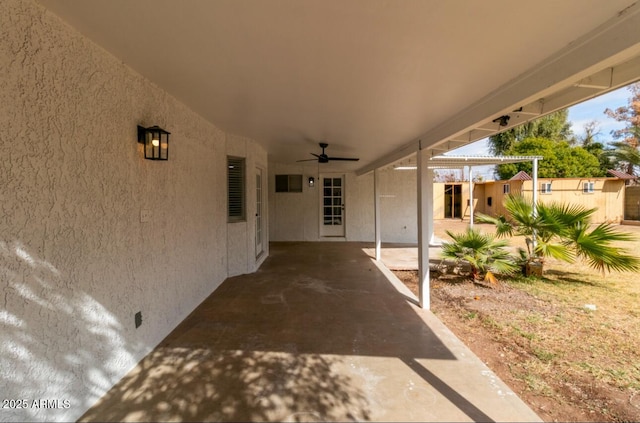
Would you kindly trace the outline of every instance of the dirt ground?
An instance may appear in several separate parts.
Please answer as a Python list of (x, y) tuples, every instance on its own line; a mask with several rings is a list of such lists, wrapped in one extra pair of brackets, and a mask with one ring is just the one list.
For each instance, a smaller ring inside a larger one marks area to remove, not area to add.
[[(431, 285), (432, 311), (545, 421), (614, 421), (625, 422), (640, 421), (640, 310), (638, 306), (640, 295), (640, 274), (609, 274), (604, 278), (581, 263), (571, 264), (552, 262), (547, 265), (543, 280), (517, 277), (492, 285), (474, 283), (464, 276), (452, 275), (433, 275)], [(417, 292), (417, 271), (393, 271), (412, 291)], [(626, 246), (640, 252), (640, 241)], [(623, 228), (640, 236), (640, 228)]]

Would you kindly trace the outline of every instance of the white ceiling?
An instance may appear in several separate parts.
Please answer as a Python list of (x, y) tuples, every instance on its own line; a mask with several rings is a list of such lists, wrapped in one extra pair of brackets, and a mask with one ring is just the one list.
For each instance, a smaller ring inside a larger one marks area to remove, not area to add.
[[(327, 165), (327, 169), (367, 169), (401, 153), (401, 149), (427, 134), (422, 142), (431, 146), (496, 117), (497, 112), (565, 90), (568, 80), (585, 77), (584, 69), (592, 73), (640, 54), (640, 30), (626, 29), (602, 39), (609, 29), (623, 24), (628, 15), (640, 16), (637, 5), (622, 13), (633, 0), (544, 0), (526, 1), (500, 0), (302, 0), (40, 0), (40, 3), (223, 130), (257, 139), (266, 147), (272, 162), (290, 163), (311, 157), (310, 152), (319, 153), (318, 141), (329, 142), (328, 155), (361, 157), (358, 163), (337, 162)], [(575, 52), (575, 46), (587, 47), (579, 57), (564, 53)], [(542, 64), (548, 67), (548, 73), (534, 71)]]

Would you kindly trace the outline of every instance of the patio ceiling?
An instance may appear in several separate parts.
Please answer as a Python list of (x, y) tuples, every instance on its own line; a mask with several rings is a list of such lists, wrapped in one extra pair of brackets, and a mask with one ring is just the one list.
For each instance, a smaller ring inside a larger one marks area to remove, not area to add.
[[(633, 5), (633, 0), (564, 0), (508, 1), (421, 0), (401, 1), (373, 0), (338, 1), (312, 0), (38, 0), (43, 5), (221, 129), (255, 139), (264, 145), (272, 162), (293, 163), (319, 152), (318, 141), (328, 141), (328, 156), (359, 156), (361, 161), (321, 164), (323, 170), (356, 170), (360, 175), (428, 147), (434, 156), (534, 118), (640, 79), (640, 5)], [(510, 116), (503, 127), (497, 117)]]

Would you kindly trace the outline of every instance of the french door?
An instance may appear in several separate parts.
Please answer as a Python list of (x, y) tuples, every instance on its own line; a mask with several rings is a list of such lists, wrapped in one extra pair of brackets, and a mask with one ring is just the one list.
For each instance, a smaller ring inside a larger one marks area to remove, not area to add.
[(345, 237), (345, 215), (344, 192), (344, 175), (327, 175), (321, 177), (321, 199), (320, 222), (320, 235), (326, 237)]

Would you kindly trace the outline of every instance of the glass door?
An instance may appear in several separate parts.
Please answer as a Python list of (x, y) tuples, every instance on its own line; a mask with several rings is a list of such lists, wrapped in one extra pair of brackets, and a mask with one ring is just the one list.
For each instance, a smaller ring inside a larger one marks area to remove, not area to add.
[(320, 214), (321, 218), (321, 236), (332, 237), (345, 237), (345, 223), (344, 219), (345, 215), (344, 194), (344, 175), (336, 176), (322, 176), (321, 181), (322, 185), (321, 210)]

